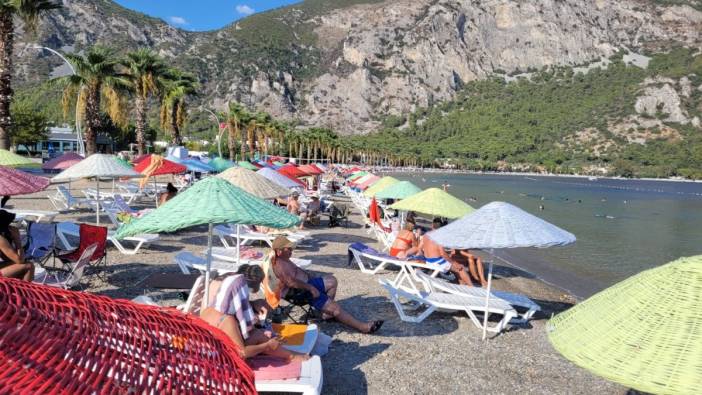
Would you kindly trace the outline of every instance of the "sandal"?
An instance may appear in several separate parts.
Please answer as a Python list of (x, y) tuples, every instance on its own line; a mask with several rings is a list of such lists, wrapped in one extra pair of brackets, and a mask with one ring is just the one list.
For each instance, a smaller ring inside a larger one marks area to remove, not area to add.
[(374, 321), (368, 333), (371, 334), (377, 332), (382, 326), (384, 322), (383, 320), (376, 320), (378, 321)]

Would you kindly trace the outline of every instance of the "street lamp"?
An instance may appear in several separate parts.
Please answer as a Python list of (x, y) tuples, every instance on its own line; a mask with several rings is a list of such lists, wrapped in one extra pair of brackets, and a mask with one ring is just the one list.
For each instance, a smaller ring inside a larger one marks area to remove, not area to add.
[[(85, 158), (85, 146), (82, 137), (78, 106), (76, 106), (75, 126), (76, 132), (76, 140), (78, 147), (79, 154)], [(27, 49), (46, 50), (56, 55), (62, 59), (69, 67), (73, 76), (77, 74), (72, 64), (59, 52), (51, 48), (43, 46), (36, 44), (29, 44), (24, 48)]]
[(220, 119), (219, 118), (216, 114), (216, 113), (204, 107), (200, 107), (201, 110), (206, 112), (212, 116), (210, 117), (213, 117), (217, 124), (218, 133), (217, 136), (217, 140), (219, 157), (222, 157), (221, 142), (224, 130), (225, 129), (220, 127), (221, 123)]

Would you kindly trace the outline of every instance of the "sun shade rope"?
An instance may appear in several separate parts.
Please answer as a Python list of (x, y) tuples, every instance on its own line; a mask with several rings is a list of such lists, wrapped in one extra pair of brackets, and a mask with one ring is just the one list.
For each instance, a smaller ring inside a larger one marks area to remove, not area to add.
[(214, 394), (255, 393), (253, 372), (240, 357), (233, 342), (221, 332), (209, 326), (198, 318), (170, 309), (139, 305), (123, 300), (115, 300), (82, 292), (66, 291), (12, 279), (0, 278), (0, 393), (80, 394), (95, 393), (203, 393)]

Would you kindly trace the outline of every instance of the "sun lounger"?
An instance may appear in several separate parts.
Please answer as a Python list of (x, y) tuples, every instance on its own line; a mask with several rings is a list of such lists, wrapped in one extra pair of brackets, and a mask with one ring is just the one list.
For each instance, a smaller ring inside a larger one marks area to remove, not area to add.
[[(271, 247), (273, 240), (281, 234), (272, 234), (256, 232), (251, 230), (247, 227), (241, 225), (239, 233), (240, 245), (248, 245), (255, 241), (263, 241)], [(231, 248), (236, 246), (237, 233), (236, 228), (224, 225), (215, 226), (214, 231), (217, 235), (225, 248)], [(292, 232), (290, 233), (280, 233), (297, 244), (309, 235), (309, 233), (303, 232)], [(231, 244), (227, 241), (227, 236), (233, 240)]]
[[(483, 315), (486, 311), (484, 298), (465, 295), (459, 295), (440, 292), (426, 292), (422, 291), (417, 294), (409, 292), (399, 287), (395, 287), (392, 283), (384, 279), (379, 279), (380, 284), (388, 291), (390, 298), (402, 320), (407, 322), (420, 323), (436, 310), (453, 311), (464, 311), (475, 325), (482, 330), (482, 320), (478, 319), (476, 313)], [(491, 327), (487, 326), (487, 331), (498, 333), (502, 331), (512, 318), (517, 317), (517, 312), (506, 302), (502, 300), (496, 300), (488, 306), (488, 313), (503, 317)], [(410, 314), (409, 311), (416, 311), (423, 306), (427, 307), (421, 313), (414, 315)], [(403, 300), (416, 304), (410, 307), (403, 305)]]
[(380, 271), (385, 269), (389, 265), (396, 266), (400, 268), (405, 264), (405, 261), (376, 250), (362, 243), (354, 243), (347, 248), (350, 254), (349, 258), (354, 260), (357, 264), (362, 272), (368, 274), (375, 274)]
[[(120, 239), (113, 238), (116, 231), (110, 230), (108, 232), (107, 239), (117, 248), (119, 252), (125, 255), (134, 255), (138, 253), (142, 246), (153, 243), (161, 238), (158, 234), (141, 234)], [(58, 224), (57, 231), (57, 236), (67, 251), (74, 248), (67, 239), (67, 236), (79, 237), (79, 228), (77, 224), (69, 222), (63, 222)], [(125, 242), (129, 242), (134, 245), (132, 248), (128, 248)]]
[[(237, 258), (236, 247), (232, 248), (222, 247), (212, 247), (212, 255), (213, 259), (215, 259), (227, 262), (237, 262)], [(311, 260), (296, 258), (291, 258), (290, 261), (299, 267), (304, 267), (309, 265), (313, 262)], [(242, 259), (239, 261), (251, 264), (260, 264), (262, 259), (257, 259), (253, 260), (249, 259)], [(207, 250), (203, 251), (203, 255), (207, 255)]]
[(56, 211), (18, 209), (4, 209), (7, 211), (16, 214), (16, 217), (26, 221), (40, 222), (47, 223), (53, 222), (56, 216), (60, 213)]
[[(204, 273), (207, 267), (207, 259), (203, 257), (198, 256), (186, 251), (184, 251), (177, 254), (174, 258), (174, 262), (184, 274), (190, 274), (192, 269), (194, 269)], [(213, 258), (211, 265), (211, 269), (223, 274), (235, 272), (239, 269), (236, 263), (218, 260)], [(254, 261), (241, 260), (241, 264), (255, 264)]]
[[(436, 278), (430, 276), (420, 271), (416, 271), (415, 275), (423, 284), (428, 292), (442, 292), (459, 295), (464, 295), (478, 297), (484, 301), (487, 293), (485, 288), (455, 284)], [(536, 312), (541, 310), (540, 306), (527, 297), (523, 295), (502, 291), (491, 290), (490, 297), (490, 304), (495, 300), (502, 300), (514, 307), (526, 312), (519, 313), (519, 319), (513, 319), (511, 323), (526, 323)]]
[(59, 185), (61, 186), (57, 186), (57, 193), (54, 195), (49, 195), (48, 197), (53, 206), (58, 210), (74, 210), (84, 208), (94, 208), (95, 204), (93, 200), (83, 198), (73, 197), (65, 186)]
[(301, 363), (300, 377), (296, 379), (268, 380), (264, 380), (256, 379), (255, 383), (257, 392), (292, 393), (301, 393), (304, 395), (316, 395), (320, 394), (323, 382), (323, 377), (321, 361), (318, 356), (314, 356), (308, 360)]

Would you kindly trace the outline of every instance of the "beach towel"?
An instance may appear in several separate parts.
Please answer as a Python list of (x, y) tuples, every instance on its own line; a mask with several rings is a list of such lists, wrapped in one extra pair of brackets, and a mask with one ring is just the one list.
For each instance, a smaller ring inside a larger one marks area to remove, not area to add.
[(253, 358), (247, 359), (247, 362), (254, 372), (254, 375), (257, 380), (274, 380), (299, 379), (301, 372), (301, 361), (287, 362), (282, 360), (282, 359), (269, 356), (259, 355)]
[[(249, 302), (249, 293), (247, 284), (243, 275), (231, 275), (222, 280), (215, 294), (214, 300), (209, 303), (209, 307), (213, 308), (221, 313), (231, 315), (237, 318), (243, 339), (247, 339), (255, 321), (255, 314)], [(214, 284), (215, 288), (218, 285)]]
[(282, 296), (276, 292), (279, 286), (279, 280), (275, 274), (272, 265), (272, 261), (275, 256), (275, 252), (271, 251), (265, 256), (262, 266), (264, 273), (264, 279), (261, 285), (267, 303), (274, 309), (278, 307)]
[(351, 266), (354, 257), (351, 251), (352, 248), (360, 252), (376, 256), (382, 258), (388, 258), (394, 260), (398, 260), (399, 258), (390, 255), (379, 251), (369, 246), (359, 242), (356, 242), (348, 246), (348, 266)]
[(279, 335), (285, 340), (285, 344), (293, 346), (303, 345), (305, 336), (308, 326), (309, 325), (293, 324), (272, 324), (273, 331)]

